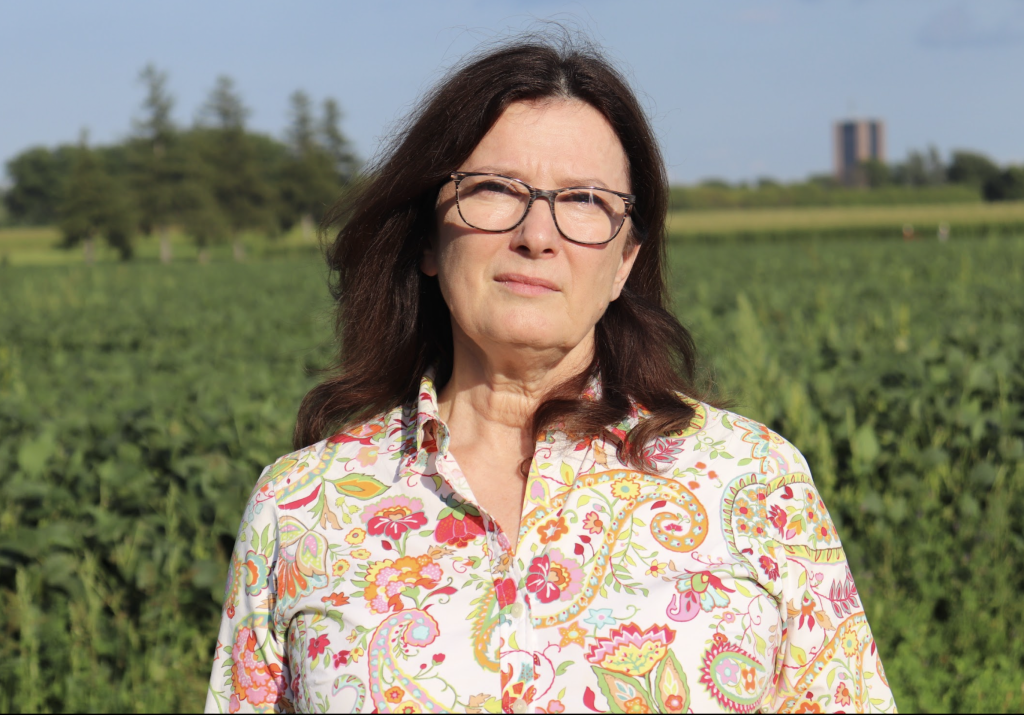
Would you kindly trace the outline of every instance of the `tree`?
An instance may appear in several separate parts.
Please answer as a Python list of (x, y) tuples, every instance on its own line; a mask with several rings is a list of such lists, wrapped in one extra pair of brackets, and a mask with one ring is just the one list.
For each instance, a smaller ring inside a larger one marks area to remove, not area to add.
[(82, 243), (87, 264), (94, 261), (95, 239), (102, 235), (120, 254), (123, 261), (132, 258), (133, 218), (131, 208), (125, 199), (125, 194), (105, 169), (95, 151), (88, 147), (84, 131), (79, 146), (74, 154), (72, 167), (59, 211), (59, 222), (66, 248)]
[(181, 227), (192, 239), (198, 248), (197, 259), (198, 263), (207, 263), (209, 259), (209, 246), (222, 242), (230, 232), (229, 222), (207, 187), (200, 183), (190, 183), (182, 189), (183, 194), (187, 194), (185, 203), (179, 217)]
[(282, 210), (280, 220), (283, 228), (288, 228), (297, 221), (301, 222), (305, 234), (310, 237), (313, 224), (320, 220), (326, 209), (338, 196), (341, 186), (337, 173), (336, 160), (323, 145), (318, 142), (312, 111), (312, 102), (306, 93), (300, 90), (290, 95), (291, 123), (287, 133), (289, 155), (281, 175), (281, 188)]
[(245, 123), (249, 113), (235, 87), (232, 79), (224, 74), (217, 78), (214, 87), (200, 111), (200, 124), (213, 126), (225, 132), (244, 132)]
[(148, 232), (156, 231), (160, 237), (160, 258), (163, 263), (171, 262), (170, 226), (175, 223), (183, 224), (189, 216), (203, 210), (207, 199), (201, 198), (203, 165), (195, 142), (185, 140), (175, 126), (171, 117), (174, 101), (167, 89), (167, 74), (148, 64), (140, 74), (140, 80), (146, 88), (146, 96), (143, 102), (143, 118), (135, 122), (136, 136), (130, 144), (133, 184), (136, 191), (142, 230)]
[(867, 183), (870, 188), (878, 188), (891, 184), (892, 176), (889, 167), (882, 161), (875, 159), (871, 159), (862, 163), (861, 169)]
[(953, 183), (975, 185), (980, 187), (999, 175), (1000, 171), (998, 166), (986, 156), (979, 153), (961, 150), (953, 152), (947, 175), (948, 180)]
[(983, 197), (989, 201), (1024, 200), (1024, 167), (1008, 167), (989, 179), (983, 186)]
[(167, 87), (168, 75), (150, 63), (140, 72), (139, 81), (145, 85), (147, 93), (143, 103), (145, 114), (144, 118), (136, 121), (136, 128), (139, 133), (152, 141), (155, 147), (166, 146), (172, 140), (176, 130), (171, 115), (175, 101), (169, 93)]
[(309, 154), (317, 149), (316, 136), (312, 111), (312, 102), (308, 94), (302, 90), (296, 90), (289, 98), (290, 107), (291, 123), (286, 133), (287, 142), (295, 153), (299, 155)]
[(323, 112), (321, 126), (321, 134), (324, 147), (334, 160), (334, 167), (340, 184), (344, 185), (349, 183), (354, 179), (359, 167), (359, 162), (347, 138), (342, 131), (340, 125), (343, 116), (339, 104), (332, 98), (327, 98), (323, 104)]
[(222, 75), (218, 80), (201, 112), (203, 149), (204, 159), (209, 168), (210, 186), (218, 218), (213, 220), (212, 207), (205, 206), (200, 213), (206, 214), (214, 221), (212, 225), (232, 235), (236, 261), (245, 257), (240, 233), (248, 228), (268, 232), (274, 229), (274, 202), (273, 189), (268, 180), (252, 137), (245, 130), (245, 121), (249, 113), (230, 78)]
[(18, 154), (5, 165), (13, 186), (4, 194), (4, 204), (14, 222), (36, 225), (52, 224), (57, 220), (63, 195), (63, 191), (72, 165), (72, 158), (68, 146), (52, 150), (42, 147), (35, 147)]
[(926, 153), (915, 150), (909, 150), (906, 161), (894, 167), (892, 174), (895, 183), (913, 186), (921, 186), (936, 185), (944, 183), (946, 179), (947, 171), (937, 148), (930, 145)]
[(939, 151), (934, 145), (930, 145), (925, 156), (924, 166), (927, 185), (939, 185), (946, 183), (947, 170)]

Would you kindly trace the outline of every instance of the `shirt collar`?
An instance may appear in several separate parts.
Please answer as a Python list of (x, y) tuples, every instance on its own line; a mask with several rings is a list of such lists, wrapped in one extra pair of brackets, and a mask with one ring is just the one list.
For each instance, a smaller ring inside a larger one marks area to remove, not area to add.
[(416, 448), (418, 452), (424, 449), (429, 452), (447, 452), (449, 441), (448, 429), (440, 417), (438, 409), (438, 400), (435, 382), (436, 368), (430, 367), (421, 378), (416, 411)]
[[(643, 419), (649, 416), (649, 412), (635, 401), (630, 400), (630, 408), (627, 415), (621, 421), (607, 426), (608, 433), (620, 440), (624, 440), (627, 434)], [(597, 401), (602, 395), (603, 389), (598, 375), (591, 377), (582, 395), (583, 400)]]

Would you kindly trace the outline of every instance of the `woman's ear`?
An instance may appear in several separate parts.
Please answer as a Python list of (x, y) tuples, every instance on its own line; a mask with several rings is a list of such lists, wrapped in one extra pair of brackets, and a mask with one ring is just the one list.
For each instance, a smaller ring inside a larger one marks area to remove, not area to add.
[(620, 265), (616, 272), (613, 284), (611, 299), (613, 301), (618, 299), (631, 271), (640, 248), (640, 243), (635, 241), (630, 241), (623, 252)]

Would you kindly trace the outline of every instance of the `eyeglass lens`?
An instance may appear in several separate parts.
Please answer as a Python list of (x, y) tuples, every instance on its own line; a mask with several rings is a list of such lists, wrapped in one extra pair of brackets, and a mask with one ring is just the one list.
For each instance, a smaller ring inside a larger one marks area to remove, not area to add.
[[(469, 225), (482, 230), (499, 232), (510, 230), (522, 220), (530, 204), (530, 191), (521, 183), (499, 176), (465, 176), (458, 184), (458, 202), (462, 217)], [(574, 189), (558, 193), (553, 207), (556, 223), (561, 232), (569, 239), (582, 243), (604, 243), (610, 240), (620, 228), (626, 212), (626, 202), (613, 192), (596, 189)]]

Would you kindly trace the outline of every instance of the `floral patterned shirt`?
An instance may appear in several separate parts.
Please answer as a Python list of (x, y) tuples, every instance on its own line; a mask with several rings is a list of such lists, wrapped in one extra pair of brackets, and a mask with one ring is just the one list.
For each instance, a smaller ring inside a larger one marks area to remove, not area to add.
[(748, 419), (701, 404), (688, 430), (650, 443), (646, 453), (661, 473), (638, 472), (616, 460), (616, 443), (643, 415), (642, 409), (601, 437), (575, 441), (553, 429), (536, 445), (516, 550), (478, 503), (450, 451), (448, 430), (438, 415), (435, 388), (428, 373), (417, 402), (282, 458), (263, 471), (244, 513), (229, 575), (223, 616), (206, 708), (211, 711), (613, 713), (738, 711), (895, 711), (895, 705), (842, 546), (801, 454), (777, 434)]

